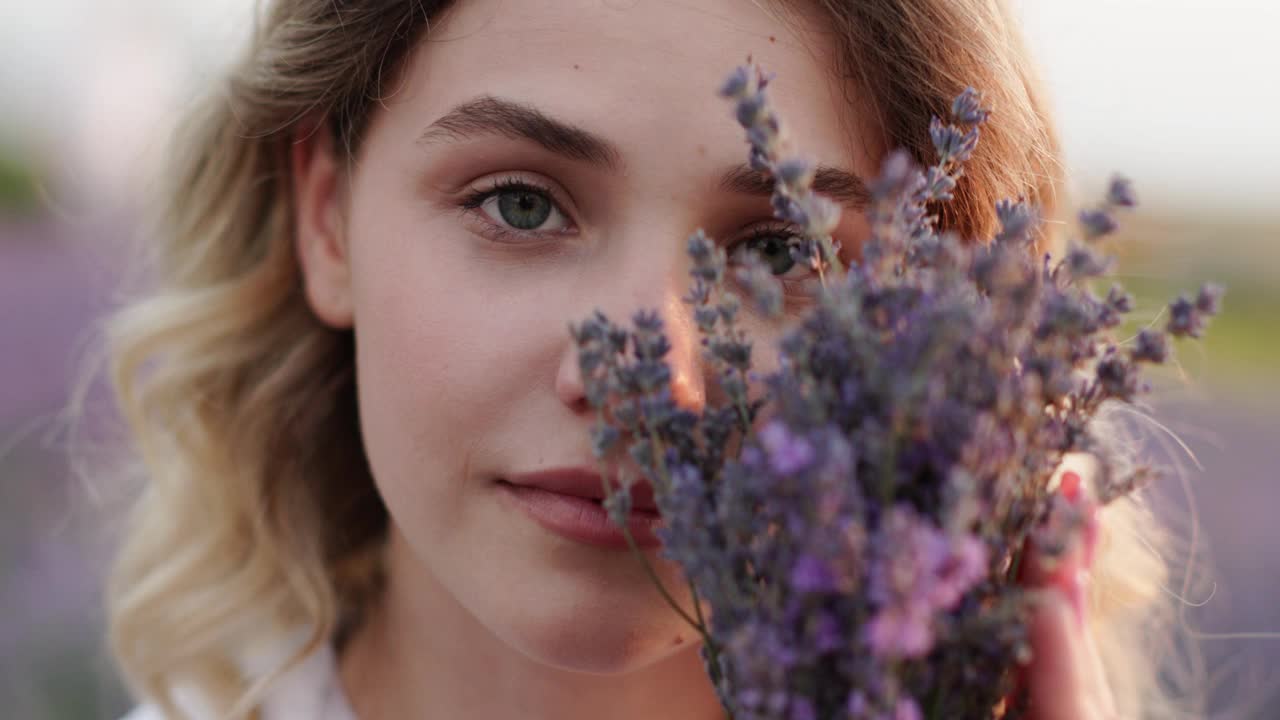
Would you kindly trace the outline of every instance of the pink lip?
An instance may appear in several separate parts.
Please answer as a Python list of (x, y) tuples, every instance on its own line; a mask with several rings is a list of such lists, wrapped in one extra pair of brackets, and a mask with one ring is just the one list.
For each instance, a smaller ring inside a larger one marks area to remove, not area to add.
[[(516, 476), (498, 483), (501, 493), (543, 527), (571, 540), (608, 549), (625, 549), (629, 547), (621, 529), (611, 521), (600, 500), (605, 492), (599, 475), (589, 470), (565, 469)], [(653, 505), (652, 488), (646, 483), (638, 483), (632, 488), (634, 509), (628, 519), (627, 527), (639, 548), (653, 548), (661, 544), (654, 530), (661, 525), (661, 519)]]
[[(589, 467), (576, 466), (549, 469), (537, 472), (512, 475), (503, 479), (514, 485), (539, 488), (555, 493), (597, 500), (602, 499), (605, 493), (601, 475)], [(632, 502), (635, 509), (657, 512), (652, 485), (645, 480), (637, 480), (631, 487)], [(617, 488), (621, 485), (616, 478), (611, 478), (610, 487)]]

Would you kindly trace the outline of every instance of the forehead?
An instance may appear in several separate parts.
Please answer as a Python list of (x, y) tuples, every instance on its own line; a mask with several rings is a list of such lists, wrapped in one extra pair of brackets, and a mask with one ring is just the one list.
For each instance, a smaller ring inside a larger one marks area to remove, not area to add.
[(661, 148), (680, 156), (705, 149), (709, 161), (740, 161), (745, 155), (742, 133), (733, 119), (730, 105), (714, 93), (730, 70), (750, 56), (778, 76), (769, 93), (797, 139), (800, 152), (866, 172), (877, 153), (860, 130), (868, 125), (833, 74), (835, 43), (818, 15), (781, 11), (782, 5), (750, 0), (726, 0), (615, 2), (604, 0), (462, 0), (435, 23), (407, 61), (399, 86), (393, 89), (386, 109), (411, 116), (420, 128), (479, 95), (490, 95), (528, 104), (610, 138), (622, 149), (629, 166), (671, 159)]

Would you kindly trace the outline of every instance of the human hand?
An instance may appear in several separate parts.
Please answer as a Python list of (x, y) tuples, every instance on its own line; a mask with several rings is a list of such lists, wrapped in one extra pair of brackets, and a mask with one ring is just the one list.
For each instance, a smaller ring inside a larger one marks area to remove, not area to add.
[(1028, 548), (1027, 567), (1023, 580), (1029, 586), (1044, 590), (1030, 623), (1032, 658), (1019, 681), (1029, 693), (1029, 717), (1033, 720), (1115, 720), (1119, 717), (1100, 654), (1089, 626), (1088, 595), (1091, 568), (1099, 531), (1098, 507), (1079, 473), (1068, 469), (1062, 473), (1059, 492), (1083, 511), (1085, 523), (1080, 540), (1059, 559), (1050, 563), (1032, 546)]

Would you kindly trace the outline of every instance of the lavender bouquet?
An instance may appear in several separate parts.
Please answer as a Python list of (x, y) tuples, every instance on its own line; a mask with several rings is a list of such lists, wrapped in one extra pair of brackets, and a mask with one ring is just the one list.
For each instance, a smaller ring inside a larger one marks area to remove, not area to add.
[[(623, 450), (654, 487), (664, 556), (680, 564), (694, 600), (692, 616), (676, 603), (632, 541), (632, 547), (671, 606), (702, 635), (704, 663), (730, 718), (742, 719), (990, 718), (1012, 687), (1012, 669), (1027, 654), (1026, 615), (1031, 597), (1016, 581), (1028, 538), (1050, 555), (1067, 547), (1082, 525), (1076, 506), (1048, 490), (1054, 472), (1067, 452), (1093, 452), (1099, 464), (1094, 493), (1103, 505), (1151, 479), (1149, 466), (1127, 471), (1089, 424), (1105, 402), (1131, 402), (1145, 386), (1141, 365), (1166, 361), (1170, 335), (1197, 337), (1219, 305), (1221, 289), (1211, 284), (1170, 304), (1165, 329), (1143, 329), (1130, 343), (1117, 344), (1108, 335), (1131, 309), (1132, 299), (1117, 285), (1100, 298), (1087, 285), (1112, 267), (1098, 241), (1116, 229), (1114, 211), (1136, 204), (1129, 183), (1116, 177), (1103, 204), (1080, 214), (1082, 232), (1057, 263), (1033, 255), (1032, 242), (1040, 221), (1036, 208), (1022, 201), (1004, 200), (995, 207), (1002, 230), (987, 242), (966, 242), (937, 228), (936, 207), (949, 200), (989, 114), (972, 88), (955, 98), (948, 123), (935, 117), (929, 127), (938, 162), (922, 171), (902, 152), (890, 155), (872, 189), (871, 236), (858, 263), (843, 269), (832, 237), (840, 208), (810, 190), (815, 165), (799, 156), (764, 91), (771, 78), (752, 64), (737, 68), (722, 87), (748, 137), (752, 167), (775, 178), (775, 215), (801, 229), (791, 257), (818, 271), (815, 305), (780, 340), (778, 370), (761, 379), (752, 369), (752, 344), (737, 322), (742, 300), (725, 288), (726, 254), (699, 230), (687, 240), (695, 286), (687, 297), (726, 401), (695, 413), (675, 406), (669, 389), (668, 343), (656, 312), (638, 312), (629, 332), (598, 312), (576, 327), (571, 324), (589, 401), (597, 412), (592, 448), (604, 466)], [(735, 273), (757, 311), (778, 319), (783, 294), (762, 258), (751, 255)], [(625, 530), (635, 477), (624, 473), (604, 489), (611, 518)], [(1006, 718), (1019, 715), (1018, 703), (1000, 708)]]

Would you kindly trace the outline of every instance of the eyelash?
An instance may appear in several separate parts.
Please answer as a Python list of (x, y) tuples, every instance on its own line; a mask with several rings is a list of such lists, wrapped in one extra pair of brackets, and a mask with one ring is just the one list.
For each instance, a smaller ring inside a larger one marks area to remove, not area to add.
[[(561, 215), (568, 218), (552, 190), (537, 183), (518, 177), (505, 177), (484, 188), (469, 193), (458, 201), (458, 206), (468, 212), (478, 215), (480, 220), (488, 225), (485, 235), (496, 242), (512, 243), (543, 239), (548, 235), (563, 235), (571, 233), (559, 232), (550, 233), (500, 227), (478, 209), (489, 199), (509, 190), (528, 192), (544, 196)], [(726, 251), (731, 259), (735, 251), (741, 245), (766, 238), (786, 235), (789, 240), (802, 238), (794, 225), (777, 221), (752, 229), (749, 234), (730, 245)], [(808, 280), (790, 280), (779, 278), (785, 287), (797, 287)], [(795, 295), (806, 295), (798, 291)]]
[(489, 199), (500, 194), (504, 191), (513, 190), (528, 192), (541, 195), (548, 199), (554, 208), (567, 219), (568, 215), (562, 210), (560, 202), (556, 200), (555, 193), (548, 188), (528, 180), (516, 177), (504, 177), (486, 188), (469, 193), (458, 202), (459, 206), (468, 212), (477, 215), (480, 220), (490, 226), (486, 230), (486, 236), (497, 242), (505, 243), (528, 242), (532, 240), (543, 239), (548, 235), (563, 235), (568, 233), (552, 233), (515, 229), (498, 226), (479, 209)]

